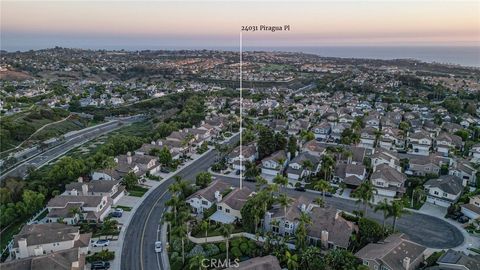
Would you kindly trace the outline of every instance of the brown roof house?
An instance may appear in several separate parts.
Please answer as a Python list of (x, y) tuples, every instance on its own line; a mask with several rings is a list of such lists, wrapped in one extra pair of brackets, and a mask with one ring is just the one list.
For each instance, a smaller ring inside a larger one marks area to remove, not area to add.
[(376, 190), (378, 195), (385, 197), (393, 198), (399, 196), (405, 192), (404, 184), (407, 178), (406, 175), (389, 166), (385, 164), (381, 164), (376, 166), (376, 170), (372, 173), (371, 180), (373, 185)]
[(11, 253), (14, 258), (18, 259), (35, 256), (39, 256), (73, 248), (79, 248), (82, 253), (87, 253), (91, 237), (91, 233), (85, 234), (80, 234), (79, 227), (71, 226), (59, 223), (49, 223), (47, 224), (37, 224), (25, 225), (19, 233), (13, 237), (13, 244), (10, 250)]
[(14, 260), (4, 263), (0, 265), (0, 269), (5, 270), (73, 270), (85, 270), (85, 259), (86, 255), (82, 252), (80, 248), (72, 248), (47, 254), (47, 255), (23, 258), (23, 259)]
[(82, 177), (80, 177), (77, 182), (74, 182), (66, 185), (65, 192), (61, 195), (82, 196), (99, 196), (108, 195), (112, 199), (112, 203), (115, 204), (118, 200), (124, 196), (125, 192), (125, 187), (121, 184), (120, 180), (108, 181), (110, 180), (96, 180), (88, 182), (84, 182)]
[(49, 222), (57, 222), (61, 220), (67, 224), (76, 224), (80, 220), (87, 220), (97, 222), (102, 221), (108, 214), (111, 208), (112, 200), (108, 195), (98, 196), (79, 196), (61, 195), (53, 198), (48, 202), (47, 207), (49, 212), (46, 217)]
[(221, 223), (230, 223), (237, 222), (241, 221), (242, 217), (240, 212), (242, 208), (253, 193), (249, 188), (243, 187), (242, 189), (238, 188), (233, 190), (224, 197), (217, 204), (217, 211), (209, 219)]
[(223, 182), (217, 180), (212, 182), (209, 186), (196, 192), (187, 198), (187, 203), (191, 206), (194, 213), (203, 213), (203, 212), (222, 200), (223, 194), (231, 189), (231, 186)]
[(405, 239), (403, 234), (395, 234), (386, 238), (383, 242), (371, 243), (366, 246), (357, 252), (355, 256), (361, 259), (364, 265), (368, 266), (369, 269), (376, 270), (382, 269), (387, 270), (410, 270), (417, 269), (420, 263), (424, 261), (424, 254), (426, 247)]

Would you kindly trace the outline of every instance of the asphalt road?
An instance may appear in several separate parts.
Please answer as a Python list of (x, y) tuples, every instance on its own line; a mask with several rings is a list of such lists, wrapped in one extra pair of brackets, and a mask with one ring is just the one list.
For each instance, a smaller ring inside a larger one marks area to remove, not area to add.
[[(171, 177), (158, 186), (148, 195), (137, 209), (132, 218), (125, 234), (122, 251), (121, 269), (126, 270), (137, 270), (135, 269), (145, 270), (162, 269), (162, 263), (160, 254), (154, 251), (154, 243), (159, 239), (161, 219), (165, 210), (165, 202), (171, 199), (167, 189), (175, 180)], [(197, 174), (207, 170), (217, 160), (217, 151), (213, 150), (193, 162), (188, 166), (182, 169), (176, 174), (189, 181), (193, 182)], [(236, 142), (239, 138), (237, 136), (231, 139), (231, 142)]]
[(72, 149), (81, 145), (99, 136), (115, 130), (121, 127), (120, 123), (127, 124), (138, 120), (136, 118), (126, 118), (126, 119), (115, 121), (97, 128), (93, 128), (82, 131), (82, 130), (71, 136), (62, 143), (51, 148), (43, 152), (38, 151), (35, 155), (21, 162), (19, 165), (12, 169), (2, 173), (0, 176), (0, 180), (2, 180), (8, 176), (24, 178), (27, 174), (28, 168), (32, 167), (39, 168), (51, 161), (61, 156)]

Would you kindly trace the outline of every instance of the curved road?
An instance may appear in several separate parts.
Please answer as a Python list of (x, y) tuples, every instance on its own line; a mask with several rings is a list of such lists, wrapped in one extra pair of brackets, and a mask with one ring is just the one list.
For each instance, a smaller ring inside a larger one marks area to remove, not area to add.
[[(135, 212), (125, 233), (122, 252), (121, 270), (144, 270), (163, 269), (161, 255), (154, 252), (154, 242), (159, 239), (161, 219), (165, 210), (165, 202), (171, 197), (166, 188), (175, 181), (170, 177), (149, 194)], [(432, 248), (452, 248), (461, 245), (464, 240), (462, 233), (454, 226), (439, 218), (417, 213), (411, 213), (400, 218), (397, 222), (397, 226), (398, 230), (404, 233), (412, 240)], [(215, 161), (217, 152), (214, 150), (208, 153), (177, 173), (186, 180), (192, 181), (199, 172), (206, 171)], [(354, 201), (336, 197), (326, 198), (326, 203), (342, 210), (351, 212), (359, 207)], [(318, 197), (318, 193), (308, 192), (298, 192), (294, 190), (288, 189), (287, 193), (292, 196), (296, 196), (303, 195), (312, 198)], [(382, 213), (375, 213), (369, 208), (367, 216), (381, 222), (383, 217)], [(237, 186), (238, 186), (238, 178), (226, 177), (216, 177)], [(244, 182), (245, 186), (248, 186), (254, 189), (254, 183)]]

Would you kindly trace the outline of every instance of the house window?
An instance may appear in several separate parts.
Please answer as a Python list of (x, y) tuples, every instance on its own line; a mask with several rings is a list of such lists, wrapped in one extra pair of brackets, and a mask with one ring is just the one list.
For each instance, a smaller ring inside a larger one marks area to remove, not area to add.
[(443, 194), (443, 197), (447, 197), (448, 195), (445, 191)]
[(228, 213), (230, 213), (230, 209), (226, 208), (225, 207), (225, 212)]
[(437, 191), (432, 192), (435, 194), (433, 195), (439, 195), (439, 192)]
[(218, 206), (217, 208), (218, 210), (222, 210), (222, 206)]
[(363, 262), (363, 266), (364, 265), (368, 266), (369, 264), (369, 262), (364, 260)]
[(202, 200), (202, 205), (208, 205), (208, 201)]

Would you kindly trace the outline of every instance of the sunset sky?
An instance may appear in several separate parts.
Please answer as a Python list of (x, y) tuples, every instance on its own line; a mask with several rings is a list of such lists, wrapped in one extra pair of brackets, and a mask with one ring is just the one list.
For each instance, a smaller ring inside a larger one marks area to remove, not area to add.
[(55, 46), (97, 48), (200, 48), (237, 47), (241, 25), (290, 25), (292, 30), (288, 32), (243, 33), (246, 46), (266, 47), (299, 46), (395, 46), (441, 45), (480, 46), (480, 1), (340, 1), (278, 2), (188, 1), (167, 2), (163, 1), (50, 1), (5, 1), (1, 0), (1, 48), (8, 50), (18, 50), (35, 49)]

